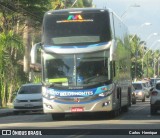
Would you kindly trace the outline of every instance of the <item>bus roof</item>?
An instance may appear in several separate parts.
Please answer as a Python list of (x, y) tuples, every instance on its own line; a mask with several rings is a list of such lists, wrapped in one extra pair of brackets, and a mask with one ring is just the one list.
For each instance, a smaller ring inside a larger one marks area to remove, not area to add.
[(95, 12), (100, 12), (105, 11), (112, 12), (111, 9), (104, 9), (90, 8), (72, 8), (68, 9), (64, 9), (56, 10), (51, 10), (47, 12), (46, 13), (46, 14), (51, 13), (60, 13), (58, 14), (63, 13), (63, 14), (66, 13), (75, 13), (88, 12), (92, 12), (90, 13)]

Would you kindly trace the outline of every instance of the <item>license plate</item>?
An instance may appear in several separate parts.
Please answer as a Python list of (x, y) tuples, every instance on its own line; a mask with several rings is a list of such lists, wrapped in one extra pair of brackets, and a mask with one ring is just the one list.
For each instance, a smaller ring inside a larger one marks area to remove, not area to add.
[(84, 110), (84, 108), (82, 107), (72, 107), (71, 110), (71, 112), (83, 112)]
[(25, 107), (33, 107), (33, 105), (31, 104), (25, 104)]

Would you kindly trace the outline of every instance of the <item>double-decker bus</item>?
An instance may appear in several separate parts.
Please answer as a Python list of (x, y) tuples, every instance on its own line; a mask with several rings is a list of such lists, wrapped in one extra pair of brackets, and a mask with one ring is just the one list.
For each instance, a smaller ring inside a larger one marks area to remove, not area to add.
[(101, 9), (87, 8), (81, 9), (69, 9), (48, 11), (44, 14), (43, 25), (42, 42), (34, 46), (31, 51), (31, 59), (32, 63), (37, 63), (37, 49), (41, 48), (42, 85), (43, 107), (44, 113), (51, 113), (53, 119), (63, 118), (66, 113), (72, 113), (106, 112), (107, 113), (112, 111), (113, 115), (118, 114), (123, 109), (127, 110), (130, 103), (131, 90), (130, 55), (130, 49), (128, 35), (128, 29), (116, 14), (109, 9)]

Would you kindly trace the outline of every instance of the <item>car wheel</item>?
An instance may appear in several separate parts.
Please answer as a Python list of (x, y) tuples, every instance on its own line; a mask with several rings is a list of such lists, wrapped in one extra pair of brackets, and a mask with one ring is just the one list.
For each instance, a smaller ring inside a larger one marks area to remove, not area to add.
[(136, 99), (134, 99), (133, 101), (132, 99), (132, 104), (136, 104)]
[(155, 115), (157, 111), (155, 108), (156, 107), (151, 106), (150, 109), (150, 111), (151, 115)]
[(63, 113), (53, 113), (52, 115), (52, 119), (55, 120), (63, 120), (65, 116), (65, 114)]
[(142, 100), (142, 102), (145, 102), (145, 96)]
[(147, 95), (146, 98), (149, 98), (151, 96)]

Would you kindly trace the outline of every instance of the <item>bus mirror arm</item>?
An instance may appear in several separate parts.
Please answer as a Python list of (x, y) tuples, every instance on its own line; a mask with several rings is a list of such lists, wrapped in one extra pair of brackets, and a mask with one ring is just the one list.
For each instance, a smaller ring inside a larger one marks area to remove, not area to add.
[(30, 52), (31, 58), (31, 64), (36, 64), (37, 62), (37, 58), (38, 48), (40, 48), (42, 44), (41, 41), (40, 43), (36, 43), (36, 44), (32, 46), (31, 53)]
[(30, 64), (30, 68), (35, 72), (41, 72), (41, 67), (42, 69), (41, 64), (37, 63), (33, 64)]

